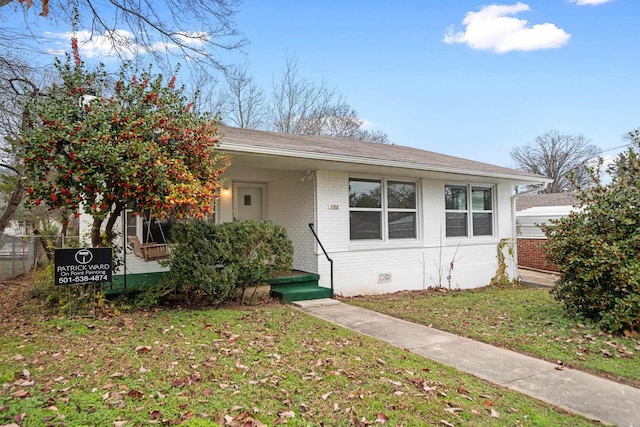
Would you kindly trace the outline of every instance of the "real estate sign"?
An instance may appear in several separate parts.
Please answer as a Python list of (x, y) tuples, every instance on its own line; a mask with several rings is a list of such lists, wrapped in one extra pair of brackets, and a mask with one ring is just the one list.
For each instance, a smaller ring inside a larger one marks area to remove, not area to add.
[(55, 276), (55, 285), (64, 285), (111, 282), (112, 278), (112, 248), (75, 248), (73, 249), (56, 249), (54, 254)]

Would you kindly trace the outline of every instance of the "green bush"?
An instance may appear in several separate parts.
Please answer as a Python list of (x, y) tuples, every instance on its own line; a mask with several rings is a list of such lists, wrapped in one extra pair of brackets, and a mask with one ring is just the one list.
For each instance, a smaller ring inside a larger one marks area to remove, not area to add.
[(289, 271), (292, 267), (293, 248), (284, 228), (267, 221), (246, 220), (219, 224), (196, 221), (174, 226), (171, 235), (173, 246), (171, 259), (166, 264), (171, 268), (166, 277), (166, 282), (173, 291), (188, 293), (194, 292), (204, 295), (213, 302), (219, 302), (232, 297), (247, 287), (264, 283), (271, 277), (272, 273)]
[(640, 139), (637, 130), (631, 138), (635, 146), (619, 156), (614, 166), (612, 182), (607, 185), (602, 184), (594, 170), (595, 185), (578, 191), (582, 209), (543, 227), (548, 238), (546, 249), (549, 260), (557, 265), (561, 276), (552, 292), (557, 300), (561, 301), (568, 315), (589, 319), (600, 323), (604, 328), (616, 332), (625, 330), (640, 331), (640, 190), (640, 160), (636, 151), (640, 144)]

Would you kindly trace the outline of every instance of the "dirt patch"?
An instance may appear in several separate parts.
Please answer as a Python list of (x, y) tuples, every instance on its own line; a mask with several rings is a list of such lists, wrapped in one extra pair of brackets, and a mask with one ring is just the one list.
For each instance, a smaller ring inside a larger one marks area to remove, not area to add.
[(372, 295), (361, 295), (349, 297), (335, 295), (335, 299), (343, 301), (357, 300), (358, 301), (376, 301), (401, 300), (421, 298), (425, 297), (457, 292), (464, 292), (465, 290), (456, 289), (454, 290), (449, 290), (445, 288), (428, 288), (424, 290), (398, 291), (391, 293)]
[(18, 318), (22, 318), (23, 314), (22, 310), (25, 305), (32, 302), (30, 294), (34, 282), (33, 271), (29, 273), (10, 279), (0, 282), (0, 323), (6, 323), (14, 321)]

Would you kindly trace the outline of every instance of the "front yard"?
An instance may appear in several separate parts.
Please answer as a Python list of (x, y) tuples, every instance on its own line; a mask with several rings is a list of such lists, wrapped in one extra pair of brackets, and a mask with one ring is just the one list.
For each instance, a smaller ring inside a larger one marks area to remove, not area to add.
[(422, 292), (402, 292), (377, 296), (347, 298), (345, 302), (464, 336), (491, 344), (511, 349), (566, 366), (580, 369), (627, 383), (636, 387), (640, 386), (640, 339), (637, 335), (615, 336), (600, 331), (596, 326), (571, 320), (564, 316), (560, 304), (553, 299), (547, 288), (515, 287), (488, 287), (472, 290), (429, 290)]
[(546, 404), (496, 386), (402, 350), (353, 333), (307, 315), (291, 307), (272, 304), (255, 307), (189, 310), (163, 309), (96, 318), (64, 318), (46, 315), (37, 301), (27, 298), (20, 284), (0, 284), (1, 307), (0, 322), (0, 425), (78, 426), (83, 425), (120, 426), (163, 425), (212, 426), (218, 425), (237, 426), (289, 425), (296, 426), (441, 425), (569, 426), (594, 425), (584, 418), (557, 410)]

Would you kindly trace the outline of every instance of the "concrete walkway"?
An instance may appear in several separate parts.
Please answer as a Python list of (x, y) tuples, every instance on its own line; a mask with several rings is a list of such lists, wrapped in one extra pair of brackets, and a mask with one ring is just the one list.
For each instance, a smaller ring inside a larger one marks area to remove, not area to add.
[(522, 267), (518, 267), (518, 272), (520, 283), (527, 285), (534, 286), (553, 287), (556, 280), (560, 277), (557, 273), (524, 268)]
[(601, 422), (631, 427), (640, 427), (640, 389), (632, 387), (572, 369), (557, 370), (558, 365), (514, 352), (368, 310), (329, 299), (302, 301), (294, 303), (305, 312), (354, 331), (388, 343), (494, 383)]

